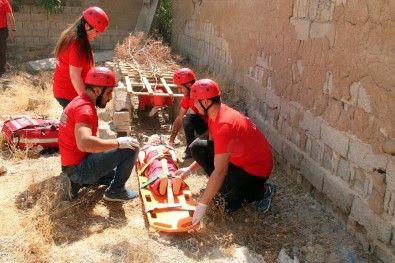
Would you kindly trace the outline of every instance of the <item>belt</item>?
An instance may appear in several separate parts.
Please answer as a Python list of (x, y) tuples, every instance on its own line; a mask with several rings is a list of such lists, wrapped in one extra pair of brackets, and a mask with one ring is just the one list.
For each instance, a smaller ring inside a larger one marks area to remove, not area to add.
[(68, 176), (70, 177), (74, 170), (75, 166), (63, 166), (62, 164), (62, 172), (64, 172)]

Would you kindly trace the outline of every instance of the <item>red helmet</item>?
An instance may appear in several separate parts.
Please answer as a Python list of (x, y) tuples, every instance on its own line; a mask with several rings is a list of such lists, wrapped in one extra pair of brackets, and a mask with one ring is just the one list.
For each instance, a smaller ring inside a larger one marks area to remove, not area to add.
[(116, 80), (114, 72), (109, 69), (105, 67), (94, 67), (89, 70), (86, 76), (85, 83), (90, 85), (99, 86), (112, 87), (116, 86)]
[[(153, 106), (161, 108), (162, 107), (165, 105), (166, 98), (163, 96), (154, 95), (153, 98)], [(161, 89), (156, 89), (155, 93), (163, 93), (165, 92)]]
[(109, 22), (108, 18), (106, 14), (101, 8), (97, 7), (89, 7), (82, 14), (85, 19), (88, 23), (90, 25), (97, 30), (101, 32), (104, 32), (107, 27)]
[(187, 68), (181, 68), (174, 73), (173, 78), (173, 83), (177, 85), (181, 85), (187, 83), (188, 83), (196, 79), (196, 77), (194, 73), (191, 69)]
[(215, 97), (221, 94), (218, 84), (214, 81), (209, 79), (202, 79), (197, 81), (192, 85), (191, 90), (191, 99), (198, 100), (207, 99)]

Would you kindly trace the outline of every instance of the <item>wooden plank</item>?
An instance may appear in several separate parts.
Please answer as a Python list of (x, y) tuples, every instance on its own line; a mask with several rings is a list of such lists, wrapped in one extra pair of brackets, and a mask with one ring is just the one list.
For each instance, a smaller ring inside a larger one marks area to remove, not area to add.
[(173, 93), (171, 89), (168, 85), (164, 78), (160, 78), (160, 80), (164, 86), (168, 94), (172, 97), (173, 97)]
[[(161, 96), (169, 97), (170, 95), (167, 93), (155, 93), (151, 94), (147, 92), (133, 92), (133, 95), (146, 95)], [(172, 96), (175, 97), (182, 97), (185, 95), (181, 94), (174, 94), (174, 92)]]
[(133, 88), (131, 84), (130, 78), (127, 76), (125, 76), (125, 81), (127, 88), (128, 92), (132, 93), (133, 95)]
[(151, 86), (146, 77), (142, 77), (142, 80), (144, 84), (145, 88), (147, 88), (149, 95), (153, 95), (153, 91)]
[[(139, 82), (131, 82), (131, 85), (135, 87), (144, 87), (144, 84)], [(158, 84), (150, 83), (151, 86), (161, 87), (165, 87), (164, 88), (166, 87), (162, 84)], [(178, 86), (173, 84), (172, 84), (168, 84), (166, 85), (170, 88), (175, 88)]]

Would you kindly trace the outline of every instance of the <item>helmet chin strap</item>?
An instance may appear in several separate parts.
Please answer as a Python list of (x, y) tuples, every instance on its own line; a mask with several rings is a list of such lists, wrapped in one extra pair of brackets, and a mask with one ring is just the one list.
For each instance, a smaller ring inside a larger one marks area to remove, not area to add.
[(212, 107), (214, 103), (212, 101), (211, 104), (206, 108), (204, 107), (200, 99), (199, 101), (198, 101), (201, 106), (204, 110), (204, 115), (206, 119), (208, 116), (208, 110)]

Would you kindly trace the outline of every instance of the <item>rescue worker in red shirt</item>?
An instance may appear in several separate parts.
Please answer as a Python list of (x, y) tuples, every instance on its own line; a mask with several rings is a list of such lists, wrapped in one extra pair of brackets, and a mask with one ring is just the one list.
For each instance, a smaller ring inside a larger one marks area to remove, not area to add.
[(112, 99), (113, 88), (116, 84), (115, 76), (112, 71), (104, 67), (96, 67), (88, 71), (85, 82), (87, 87), (81, 94), (72, 100), (63, 112), (60, 122), (59, 135), (59, 146), (61, 158), (64, 184), (67, 195), (71, 199), (76, 198), (78, 192), (82, 186), (103, 184), (108, 186), (104, 193), (103, 198), (108, 201), (126, 201), (134, 198), (138, 196), (138, 192), (127, 189), (125, 185), (130, 176), (137, 157), (139, 142), (131, 137), (120, 137), (116, 139), (102, 139), (97, 137), (98, 125), (98, 117), (96, 107), (105, 108), (106, 104)]
[(88, 71), (94, 66), (94, 58), (92, 48), (90, 42), (101, 35), (108, 26), (109, 21), (105, 12), (100, 7), (88, 7), (82, 14), (73, 24), (62, 32), (54, 49), (54, 54), (57, 60), (54, 75), (53, 92), (56, 99), (64, 109), (77, 95), (81, 95), (85, 89), (84, 81)]
[(272, 171), (273, 163), (271, 148), (263, 134), (251, 120), (237, 111), (221, 103), (220, 90), (216, 82), (208, 79), (203, 79), (197, 81), (191, 88), (191, 97), (195, 102), (195, 106), (200, 113), (208, 117), (210, 140), (202, 140), (196, 139), (190, 146), (195, 161), (188, 167), (179, 169), (175, 174), (184, 178), (193, 171), (202, 167), (209, 177), (207, 185), (198, 202), (197, 208), (194, 213), (192, 223), (197, 224), (204, 215), (208, 204), (218, 193), (225, 199), (225, 208), (229, 213), (240, 208), (244, 202), (250, 203), (256, 201), (256, 210), (263, 212), (269, 211), (272, 197), (276, 190), (275, 185), (266, 183)]
[(181, 68), (174, 73), (173, 78), (173, 83), (177, 85), (179, 90), (183, 92), (184, 96), (180, 103), (180, 110), (173, 124), (171, 134), (169, 140), (169, 144), (173, 146), (176, 136), (183, 125), (186, 139), (186, 144), (187, 146), (184, 152), (183, 159), (187, 159), (192, 158), (191, 152), (189, 146), (195, 139), (195, 133), (200, 138), (204, 138), (207, 134), (208, 127), (204, 117), (199, 114), (197, 109), (194, 105), (194, 101), (190, 97), (190, 90), (191, 86), (195, 83), (196, 79), (195, 73), (191, 69), (187, 68)]
[(11, 28), (11, 32), (10, 36), (11, 40), (15, 40), (16, 38), (16, 33), (15, 20), (13, 15), (11, 6), (10, 5), (8, 0), (0, 0), (0, 76), (5, 73), (6, 67), (6, 53), (7, 51), (6, 40), (8, 37), (9, 33), (8, 28), (8, 23)]

